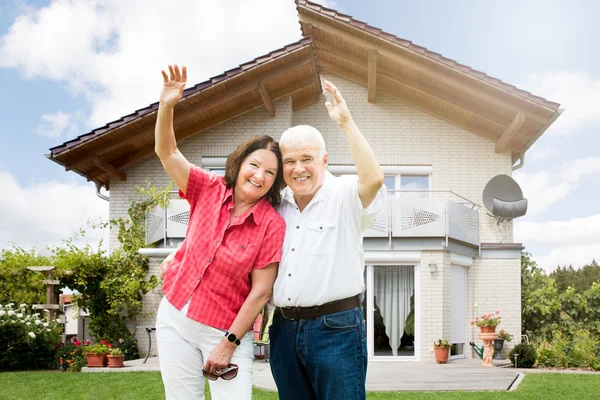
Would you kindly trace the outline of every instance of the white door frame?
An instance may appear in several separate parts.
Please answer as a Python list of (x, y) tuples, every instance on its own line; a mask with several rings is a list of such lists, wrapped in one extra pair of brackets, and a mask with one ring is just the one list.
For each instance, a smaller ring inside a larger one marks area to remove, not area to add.
[[(420, 265), (421, 251), (365, 251), (366, 279), (365, 285), (367, 293), (367, 308), (364, 312), (367, 319), (367, 336), (368, 356), (369, 362), (411, 362), (420, 361), (420, 272)], [(374, 324), (373, 317), (374, 303), (372, 294), (374, 289), (373, 280), (373, 265), (408, 266), (413, 266), (414, 270), (414, 282), (415, 292), (414, 296), (415, 326), (414, 356), (406, 357), (383, 356), (375, 357), (372, 344), (374, 341)]]

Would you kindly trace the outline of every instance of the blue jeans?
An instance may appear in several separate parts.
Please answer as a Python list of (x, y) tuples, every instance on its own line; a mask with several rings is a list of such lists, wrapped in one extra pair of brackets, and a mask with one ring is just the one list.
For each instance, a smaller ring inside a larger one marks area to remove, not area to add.
[(358, 307), (352, 309), (326, 315), (311, 320), (287, 320), (276, 310), (270, 330), (270, 365), (278, 390), (280, 400), (305, 400), (314, 399), (323, 400), (342, 399), (347, 400), (366, 399), (365, 387), (367, 364), (367, 352), (365, 323), (362, 308)]

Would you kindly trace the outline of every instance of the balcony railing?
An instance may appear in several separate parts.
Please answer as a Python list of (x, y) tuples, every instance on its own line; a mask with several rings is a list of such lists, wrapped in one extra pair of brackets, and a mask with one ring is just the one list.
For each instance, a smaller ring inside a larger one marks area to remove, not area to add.
[[(479, 246), (479, 205), (453, 192), (444, 190), (390, 190), (384, 209), (377, 216), (373, 224), (365, 233), (364, 238), (387, 238), (391, 241), (395, 237), (443, 237), (447, 242), (452, 239)], [(190, 207), (186, 200), (173, 198), (166, 209), (156, 207), (148, 212), (146, 216), (146, 240), (147, 244), (163, 241), (165, 247), (176, 247), (177, 243), (185, 237), (190, 215)]]
[(443, 237), (447, 243), (449, 238), (479, 246), (479, 205), (451, 191), (443, 190), (389, 190), (385, 210), (380, 212), (371, 226), (365, 233), (364, 237), (385, 237), (391, 239), (395, 237)]

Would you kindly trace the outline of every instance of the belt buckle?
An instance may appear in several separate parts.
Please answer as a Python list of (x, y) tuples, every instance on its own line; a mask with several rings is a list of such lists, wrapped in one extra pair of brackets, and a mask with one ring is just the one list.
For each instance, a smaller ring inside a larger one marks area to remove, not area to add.
[[(281, 308), (283, 317), (289, 320), (298, 320), (298, 312), (296, 308), (288, 307), (283, 307)], [(295, 318), (291, 318), (292, 310), (294, 310)], [(286, 313), (290, 313), (286, 315)]]

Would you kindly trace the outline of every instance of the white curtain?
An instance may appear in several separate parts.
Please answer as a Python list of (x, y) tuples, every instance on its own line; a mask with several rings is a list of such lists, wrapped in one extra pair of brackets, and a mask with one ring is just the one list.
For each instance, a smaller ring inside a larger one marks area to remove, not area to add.
[(414, 268), (411, 266), (374, 266), (374, 294), (376, 298), (376, 304), (379, 308), (384, 321), (386, 333), (389, 338), (393, 355), (397, 356), (401, 338), (404, 332), (406, 319), (410, 312), (411, 306), (411, 299), (414, 289)]

